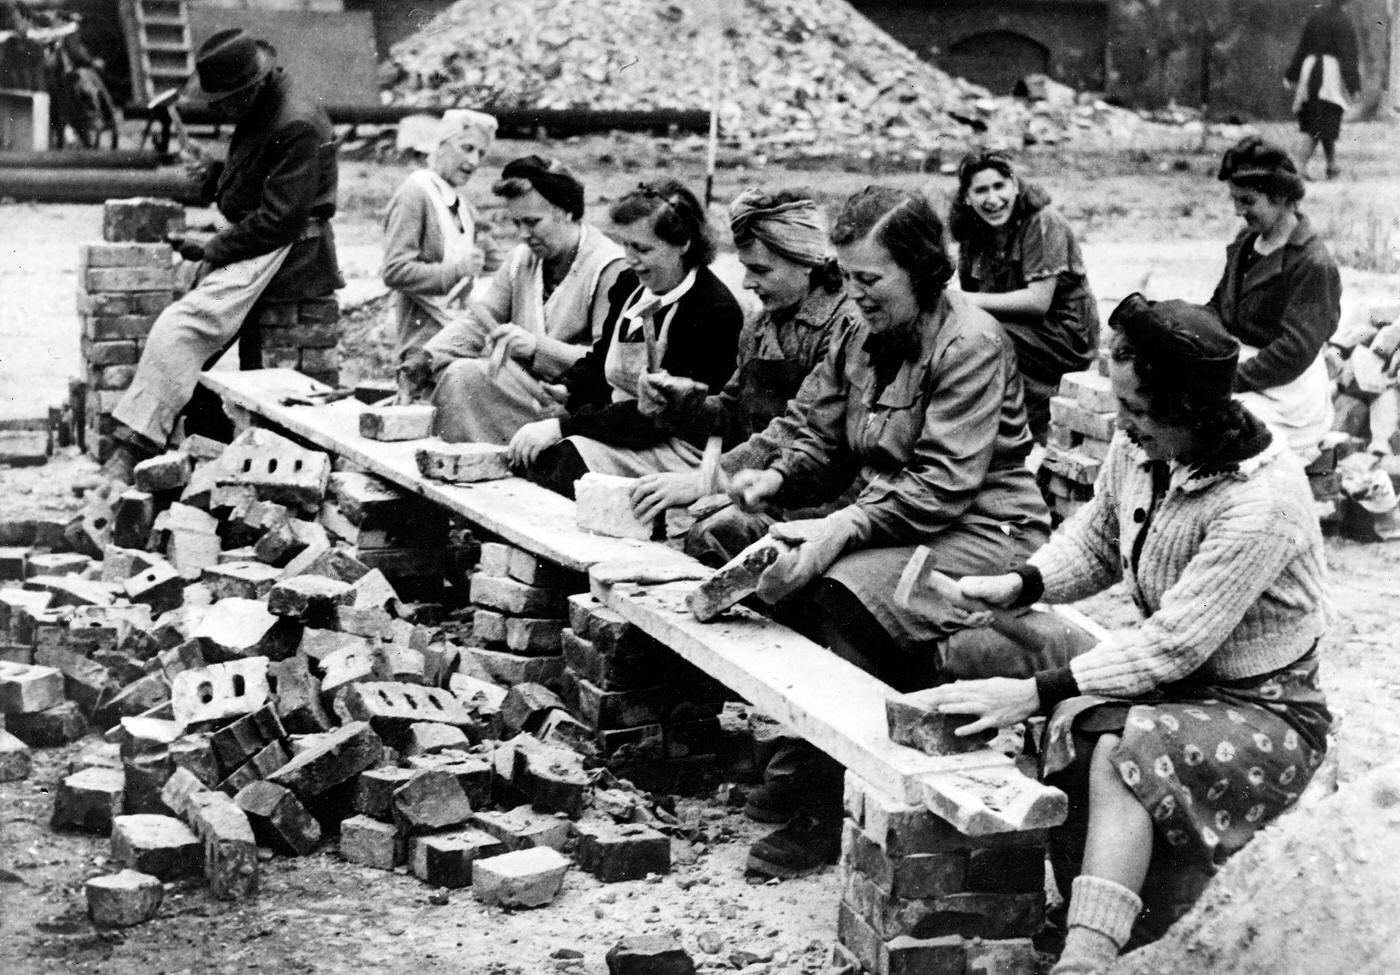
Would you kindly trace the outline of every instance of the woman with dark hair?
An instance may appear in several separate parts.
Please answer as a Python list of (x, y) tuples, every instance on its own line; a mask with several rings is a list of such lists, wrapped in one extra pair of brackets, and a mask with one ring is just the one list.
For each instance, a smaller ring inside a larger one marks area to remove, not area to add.
[(983, 608), (1074, 602), (1123, 581), (1144, 619), (1117, 631), (1067, 664), (1025, 677), (954, 682), (928, 695), (943, 713), (975, 716), (958, 734), (1011, 726), (1037, 713), (1050, 715), (1042, 748), (1042, 777), (1070, 795), (1069, 819), (1052, 834), (1051, 856), (1057, 883), (1069, 888), (1068, 931), (1063, 955), (1051, 975), (1087, 975), (1106, 971), (1126, 943), (1155, 939), (1188, 908), (1215, 869), (1298, 798), (1321, 760), (1331, 719), (1318, 683), (1318, 644), (1332, 620), (1322, 540), (1305, 475), (1295, 456), (1274, 443), (1268, 428), (1231, 397), (1239, 347), (1210, 308), (1175, 301), (1151, 303), (1133, 294), (1111, 316), (1110, 377), (1119, 404), (1117, 433), (1090, 501), (1023, 565), (1006, 574), (962, 578), (961, 595)]
[(1025, 388), (1026, 407), (1032, 436), (1042, 444), (1048, 439), (1049, 403), (1064, 373), (1084, 370), (1092, 363), (1098, 343), (1099, 316), (1077, 240), (1066, 220), (1050, 204), (1050, 196), (1038, 185), (1021, 179), (1009, 157), (998, 151), (982, 150), (969, 153), (959, 164), (957, 193), (949, 214), (950, 233), (960, 246), (959, 279), (968, 301), (996, 316), (1012, 339)]
[[(1017, 564), (1048, 537), (1048, 511), (1024, 462), (1031, 447), (1015, 362), (1008, 340), (994, 319), (945, 288), (952, 275), (941, 222), (924, 196), (877, 185), (848, 198), (831, 233), (850, 293), (864, 316), (833, 336), (802, 407), (788, 412), (796, 429), (764, 467), (735, 473), (730, 492), (740, 510), (729, 509), (695, 526), (731, 555), (766, 530), (794, 546), (763, 573), (758, 593), (785, 622), (903, 691), (929, 686), (951, 667), (943, 655), (945, 639), (962, 620), (899, 607), (892, 598), (902, 571), (919, 544), (932, 550), (930, 562), (951, 575), (993, 572)], [(749, 869), (775, 876), (800, 876), (836, 854), (840, 774), (807, 744), (794, 741), (780, 749), (745, 810), (754, 818), (793, 823), (753, 845)], [(777, 521), (785, 510), (842, 497), (848, 501), (823, 518)]]
[[(790, 436), (793, 422), (783, 416), (790, 399), (805, 403), (815, 367), (826, 354), (831, 335), (846, 328), (858, 317), (830, 243), (826, 221), (808, 192), (798, 190), (766, 191), (750, 188), (739, 195), (730, 207), (730, 227), (745, 274), (744, 285), (761, 301), (762, 311), (746, 323), (740, 337), (737, 368), (724, 388), (713, 394), (701, 383), (660, 372), (645, 374), (640, 393), (643, 411), (655, 416), (657, 422), (691, 439), (719, 434), (726, 449), (718, 466), (725, 474), (763, 465)], [(653, 473), (642, 477), (633, 493), (634, 509), (641, 520), (650, 521), (669, 508), (689, 505), (715, 488), (702, 482), (701, 471)]]
[(1305, 188), (1292, 159), (1283, 149), (1251, 135), (1225, 153), (1217, 178), (1227, 182), (1235, 210), (1246, 225), (1227, 248), (1226, 268), (1209, 302), (1227, 330), (1244, 345), (1234, 383), (1241, 401), (1306, 463), (1317, 456), (1321, 440), (1333, 425), (1332, 389), (1321, 350), (1340, 323), (1340, 272), (1324, 244), (1297, 207)]
[(655, 423), (638, 409), (637, 392), (641, 375), (659, 369), (717, 389), (731, 376), (743, 314), (734, 296), (707, 266), (715, 253), (703, 207), (691, 192), (673, 178), (640, 187), (620, 199), (610, 210), (611, 234), (620, 244), (638, 284), (618, 283), (608, 297), (613, 310), (597, 342), (559, 379), (559, 385), (545, 389), (564, 404), (563, 414), (524, 425), (509, 442), (510, 461), (532, 479), (572, 498), (575, 480), (590, 471), (626, 476), (696, 468), (702, 456), (699, 445)]
[(1326, 162), (1326, 176), (1330, 180), (1341, 174), (1336, 162), (1335, 150), (1344, 113), (1349, 104), (1348, 95), (1355, 98), (1361, 91), (1356, 32), (1345, 11), (1349, 0), (1332, 0), (1326, 8), (1314, 12), (1306, 23), (1297, 49), (1285, 73), (1285, 84), (1295, 88), (1293, 109), (1304, 137), (1302, 156), (1302, 175), (1306, 180), (1309, 163), (1318, 145), (1322, 145)]

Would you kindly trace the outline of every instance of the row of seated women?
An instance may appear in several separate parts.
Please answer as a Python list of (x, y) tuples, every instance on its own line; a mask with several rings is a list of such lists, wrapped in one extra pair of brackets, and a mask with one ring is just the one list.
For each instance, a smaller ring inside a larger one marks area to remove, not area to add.
[[(1069, 820), (1053, 837), (1055, 873), (1069, 900), (1061, 974), (1105, 971), (1124, 945), (1158, 935), (1192, 900), (1204, 878), (1296, 799), (1323, 756), (1330, 719), (1317, 682), (1317, 645), (1330, 619), (1320, 534), (1300, 460), (1265, 422), (1278, 384), (1300, 380), (1268, 328), (1271, 314), (1306, 356), (1318, 324), (1293, 327), (1299, 302), (1273, 297), (1270, 286), (1326, 255), (1297, 212), (1291, 162), (1276, 148), (1250, 141), (1229, 153), (1221, 172), (1247, 225), (1211, 305), (1128, 297), (1110, 316), (1108, 359), (1120, 423), (1091, 502), (1051, 536), (1049, 515), (1027, 464), (1035, 422), (1060, 374), (1089, 364), (1099, 325), (1073, 234), (1003, 156), (978, 153), (963, 164), (951, 223), (963, 249), (955, 268), (942, 221), (922, 194), (872, 186), (846, 199), (829, 230), (817, 205), (803, 193), (744, 191), (729, 209), (735, 246), (762, 311), (745, 324), (736, 300), (708, 267), (714, 251), (702, 206), (682, 184), (667, 180), (632, 191), (612, 206), (607, 236), (583, 220), (583, 186), (558, 164), (532, 156), (509, 163), (493, 188), (523, 238), (479, 298), (423, 343), (405, 343), (405, 380), (434, 398), (445, 435), (507, 444), (523, 474), (566, 494), (586, 470), (637, 476), (633, 505), (642, 518), (701, 501), (686, 548), (717, 565), (766, 532), (793, 544), (763, 575), (758, 595), (779, 619), (902, 691), (935, 686), (942, 711), (970, 717), (960, 734), (1014, 725), (1038, 713), (1050, 718), (1040, 750), (1044, 775), (1071, 795)], [(836, 859), (841, 770), (798, 739), (778, 749), (744, 812), (782, 827), (750, 848), (750, 870), (793, 877)], [(958, 655), (955, 634), (990, 610), (1075, 600), (1123, 582), (1143, 618), (1071, 660), (1032, 648), (1011, 659)], [(894, 599), (895, 585), (920, 544), (934, 567), (960, 581), (960, 600)], [(724, 496), (703, 498), (700, 444), (721, 436)], [(1314, 307), (1336, 300), (1335, 268), (1310, 277)], [(439, 166), (433, 190), (447, 200), (454, 182)], [(1253, 331), (1232, 335), (1225, 316), (1242, 315)], [(447, 272), (432, 283), (441, 295), (457, 284)]]

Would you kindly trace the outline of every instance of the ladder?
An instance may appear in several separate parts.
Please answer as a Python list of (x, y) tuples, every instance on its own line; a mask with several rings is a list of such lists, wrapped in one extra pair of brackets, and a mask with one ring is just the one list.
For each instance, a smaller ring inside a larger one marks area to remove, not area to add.
[(130, 66), (133, 104), (147, 104), (156, 96), (170, 89), (183, 86), (194, 70), (190, 24), (186, 0), (120, 0), (119, 6)]

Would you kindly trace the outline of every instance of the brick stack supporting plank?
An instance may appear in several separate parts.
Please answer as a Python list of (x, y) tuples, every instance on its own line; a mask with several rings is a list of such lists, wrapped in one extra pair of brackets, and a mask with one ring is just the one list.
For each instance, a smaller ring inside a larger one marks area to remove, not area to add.
[(379, 569), (404, 598), (436, 598), (440, 595), (443, 576), (450, 575), (465, 543), (460, 537), (455, 545), (449, 543), (448, 519), (442, 508), (400, 491), (388, 482), (371, 475), (347, 471), (331, 475), (327, 500), (320, 508), (319, 521), (333, 539), (345, 542), (348, 552), (370, 569)]
[(172, 250), (164, 235), (184, 229), (184, 210), (173, 201), (150, 199), (108, 200), (104, 208), (103, 243), (82, 245), (79, 257), (77, 308), (81, 323), (81, 347), (85, 377), (69, 387), (75, 438), (96, 459), (104, 461), (111, 448), (111, 411), (130, 384), (155, 317), (172, 302), (176, 284)]
[(252, 328), (243, 335), (241, 357), (244, 368), (291, 368), (331, 386), (339, 386), (339, 360), (337, 348), (340, 313), (337, 299), (333, 295), (300, 301), (259, 303), (253, 310), (249, 324)]
[(1093, 495), (1093, 488), (1116, 426), (1116, 404), (1102, 357), (1096, 369), (1066, 374), (1061, 380), (1058, 395), (1051, 399), (1051, 423), (1047, 448), (1040, 476), (1056, 522), (1062, 521), (1078, 511)]
[(507, 685), (529, 682), (557, 686), (564, 670), (560, 639), (566, 615), (566, 601), (571, 593), (586, 588), (586, 581), (580, 576), (536, 557), (533, 553), (502, 543), (483, 543), (476, 573), (470, 579), (470, 598), (472, 605), (472, 654), (492, 679)]

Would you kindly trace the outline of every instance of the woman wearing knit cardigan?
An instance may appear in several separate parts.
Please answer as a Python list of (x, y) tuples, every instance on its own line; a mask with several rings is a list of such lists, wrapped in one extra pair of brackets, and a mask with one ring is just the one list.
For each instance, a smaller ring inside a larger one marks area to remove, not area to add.
[(1127, 941), (1152, 940), (1190, 905), (1212, 871), (1298, 798), (1321, 760), (1331, 719), (1318, 684), (1318, 642), (1332, 620), (1321, 537), (1306, 480), (1294, 454), (1273, 443), (1267, 428), (1229, 396), (1239, 349), (1210, 309), (1178, 302), (1149, 303), (1133, 294), (1113, 313), (1110, 368), (1120, 425), (1090, 502), (1023, 566), (1006, 575), (962, 578), (960, 591), (976, 606), (1018, 607), (1037, 601), (1073, 602), (1123, 580), (1144, 618), (1137, 626), (1117, 630), (1067, 666), (1022, 680), (999, 678), (951, 683), (932, 695), (943, 713), (974, 715), (960, 734), (1007, 726), (1040, 712), (1050, 715), (1042, 750), (1042, 776), (1070, 794), (1070, 818), (1052, 834), (1052, 861), (1061, 887), (1073, 876), (1065, 950), (1052, 975), (1105, 972)]

